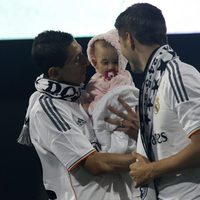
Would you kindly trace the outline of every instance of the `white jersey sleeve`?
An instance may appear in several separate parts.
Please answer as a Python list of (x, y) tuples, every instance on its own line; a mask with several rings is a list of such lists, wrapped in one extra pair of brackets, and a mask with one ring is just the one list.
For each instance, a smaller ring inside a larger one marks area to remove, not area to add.
[(176, 59), (167, 66), (168, 77), (165, 76), (165, 85), (163, 93), (167, 96), (166, 101), (169, 107), (176, 112), (178, 119), (184, 130), (187, 135), (189, 136), (196, 130), (200, 128), (199, 114), (200, 112), (200, 75), (198, 71), (192, 66), (181, 62), (179, 59)]
[[(199, 118), (200, 108), (200, 73), (193, 67), (180, 61), (177, 57), (168, 64), (160, 83), (153, 106), (153, 130), (151, 140), (152, 149), (156, 160), (161, 160), (176, 155), (191, 143), (190, 136), (194, 131), (200, 128), (200, 122)], [(200, 177), (198, 172), (200, 168), (196, 167), (197, 168), (183, 170), (173, 173), (166, 174), (163, 176), (159, 177), (159, 182), (157, 185), (157, 189), (159, 194), (158, 198), (163, 199), (195, 199), (199, 193), (199, 183)], [(141, 140), (137, 143), (137, 145), (141, 144)]]
[(58, 136), (54, 138), (51, 144), (52, 153), (53, 152), (54, 152), (61, 162), (66, 166), (69, 171), (71, 170), (79, 164), (82, 160), (95, 151), (96, 151), (90, 143), (83, 134), (81, 134), (80, 130), (79, 132), (74, 128), (73, 128), (65, 133), (62, 133), (58, 135)]
[[(90, 144), (94, 141), (92, 141), (92, 137), (89, 137), (88, 122), (80, 112), (77, 111), (81, 109), (76, 108), (78, 105), (74, 103), (69, 104), (69, 102), (64, 101), (60, 100), (52, 101), (50, 97), (40, 96), (38, 103), (34, 107), (31, 113), (32, 113), (31, 119), (32, 127), (31, 139), (42, 144), (44, 148), (53, 153), (68, 170), (70, 170), (88, 155), (95, 151), (94, 147)], [(79, 121), (84, 120), (78, 126), (77, 122), (73, 116), (76, 116)]]

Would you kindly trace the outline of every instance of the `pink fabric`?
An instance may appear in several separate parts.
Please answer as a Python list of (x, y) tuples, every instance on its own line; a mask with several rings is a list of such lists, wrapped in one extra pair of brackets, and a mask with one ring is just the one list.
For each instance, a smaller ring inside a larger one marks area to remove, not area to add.
[(119, 39), (118, 31), (115, 29), (113, 29), (109, 31), (108, 32), (97, 35), (92, 38), (88, 43), (87, 51), (88, 59), (93, 67), (94, 67), (94, 64), (92, 60), (95, 58), (94, 51), (94, 43), (98, 40), (104, 40), (111, 44), (117, 51), (119, 61), (118, 59), (118, 62), (119, 68), (124, 69), (125, 69), (128, 62), (126, 58), (122, 55), (120, 46)]
[(119, 86), (128, 85), (134, 85), (133, 80), (132, 82), (132, 77), (129, 71), (121, 69), (120, 69), (117, 75), (110, 80), (105, 80), (98, 72), (93, 75), (90, 80), (86, 88), (86, 93), (88, 94), (87, 98), (90, 97), (90, 102), (88, 110), (89, 110), (90, 113), (94, 108), (97, 102), (98, 101), (109, 91)]

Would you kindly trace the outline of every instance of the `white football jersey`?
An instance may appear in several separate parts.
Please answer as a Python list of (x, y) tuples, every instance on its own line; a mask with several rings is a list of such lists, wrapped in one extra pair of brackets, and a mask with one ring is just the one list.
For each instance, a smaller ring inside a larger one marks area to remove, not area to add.
[(30, 121), (29, 121), (31, 140), (35, 147), (40, 158), (43, 169), (43, 180), (46, 189), (52, 191), (54, 196), (56, 196), (58, 200), (89, 200), (94, 199), (99, 200), (110, 199), (121, 200), (119, 199), (128, 200), (132, 199), (131, 188), (128, 187), (129, 184), (122, 182), (121, 174), (107, 174), (96, 176), (94, 176), (85, 169), (80, 163), (84, 158), (95, 152), (99, 148), (92, 127), (91, 121), (78, 102), (73, 102), (52, 98), (42, 93), (35, 102), (30, 113)]
[[(193, 132), (200, 128), (200, 75), (195, 68), (182, 62), (178, 58), (168, 65), (163, 76), (154, 102), (153, 119), (153, 133), (151, 141), (156, 160), (160, 160), (171, 156), (178, 153), (190, 143), (190, 137)], [(165, 200), (185, 200), (200, 199), (200, 167), (194, 169), (184, 170), (175, 174), (168, 174), (158, 179), (159, 198)]]

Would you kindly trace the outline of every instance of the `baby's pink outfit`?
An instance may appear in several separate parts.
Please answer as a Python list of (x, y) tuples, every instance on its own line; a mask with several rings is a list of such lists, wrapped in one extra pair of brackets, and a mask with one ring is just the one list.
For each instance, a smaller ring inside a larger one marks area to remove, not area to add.
[[(118, 98), (119, 96), (134, 110), (138, 104), (138, 100), (139, 90), (135, 86), (132, 80), (132, 77), (129, 71), (125, 70), (128, 60), (122, 55), (119, 42), (119, 38), (117, 30), (111, 30), (109, 32), (95, 36), (89, 41), (87, 50), (88, 58), (91, 64), (95, 67), (93, 61), (95, 58), (94, 45), (95, 41), (100, 40), (104, 40), (111, 44), (117, 51), (118, 57), (118, 66), (119, 66), (117, 74), (111, 72), (111, 76), (107, 74), (104, 78), (96, 69), (96, 72), (91, 78), (86, 88), (86, 93), (84, 101), (90, 103), (88, 108), (88, 112), (92, 119), (93, 123), (93, 128), (98, 141), (101, 147), (101, 152), (118, 153), (128, 153), (136, 150), (136, 141), (131, 138), (123, 132), (116, 130), (118, 126), (105, 122), (105, 117), (109, 117), (115, 119), (120, 118), (107, 109), (109, 105), (110, 105), (116, 108), (121, 112), (126, 112), (125, 108), (119, 103)], [(127, 191), (131, 189), (132, 198), (135, 199), (139, 194), (139, 190), (135, 189), (132, 181), (128, 173), (121, 173), (122, 180), (126, 186)]]
[(100, 73), (96, 72), (91, 78), (86, 88), (86, 91), (89, 95), (90, 99), (92, 99), (91, 103), (89, 105), (88, 111), (90, 115), (91, 114), (97, 102), (107, 93), (113, 89), (120, 86), (127, 85), (132, 85), (134, 88), (134, 84), (132, 80), (132, 77), (129, 71), (124, 69), (119, 69), (118, 74), (110, 80), (104, 79)]
[(125, 109), (120, 104), (117, 99), (119, 95), (128, 101), (126, 102), (134, 109), (138, 102), (138, 90), (135, 86), (132, 80), (132, 77), (129, 71), (125, 69), (128, 62), (126, 58), (122, 55), (119, 42), (119, 36), (117, 31), (118, 30), (114, 29), (105, 33), (95, 36), (89, 41), (87, 51), (88, 59), (93, 67), (95, 67), (94, 61), (96, 58), (94, 46), (95, 42), (99, 40), (105, 40), (115, 48), (118, 55), (118, 67), (117, 71), (107, 71), (105, 75), (100, 74), (97, 69), (95, 74), (91, 78), (86, 88), (85, 99), (85, 103), (89, 99), (88, 113), (91, 117), (93, 121), (93, 127), (98, 140), (101, 146), (101, 150), (105, 152), (120, 153), (124, 153), (135, 149), (135, 142), (124, 133), (123, 132), (115, 131), (117, 127), (105, 122), (103, 117), (110, 117), (111, 115), (116, 118), (117, 116), (110, 112), (107, 107), (109, 105), (114, 105), (123, 112)]

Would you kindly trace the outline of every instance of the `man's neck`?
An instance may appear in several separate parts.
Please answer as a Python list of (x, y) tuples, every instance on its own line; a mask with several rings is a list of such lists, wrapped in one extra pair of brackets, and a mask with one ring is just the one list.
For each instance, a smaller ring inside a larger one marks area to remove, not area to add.
[(138, 57), (139, 57), (140, 66), (142, 71), (144, 71), (146, 65), (150, 57), (155, 50), (161, 46), (159, 45), (153, 45), (151, 46), (141, 45), (139, 49)]

